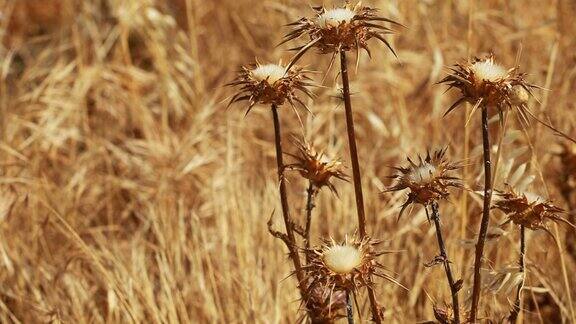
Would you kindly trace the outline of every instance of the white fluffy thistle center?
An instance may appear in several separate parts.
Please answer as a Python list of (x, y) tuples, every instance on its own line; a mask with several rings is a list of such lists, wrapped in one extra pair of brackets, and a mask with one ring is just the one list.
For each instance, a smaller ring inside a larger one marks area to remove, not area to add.
[(273, 84), (277, 81), (281, 79), (285, 76), (286, 72), (285, 68), (279, 65), (275, 64), (268, 64), (264, 65), (260, 65), (253, 69), (251, 72), (253, 78), (259, 81), (267, 80), (269, 84)]
[(430, 182), (435, 178), (436, 168), (433, 164), (426, 163), (422, 165), (415, 168), (411, 170), (411, 172), (407, 174), (407, 177), (410, 182), (421, 184), (425, 184)]
[(494, 82), (498, 81), (506, 77), (508, 71), (503, 67), (497, 64), (490, 60), (485, 61), (481, 61), (477, 62), (472, 65), (472, 69), (477, 79)]
[(362, 255), (361, 251), (357, 248), (353, 246), (349, 245), (336, 245), (331, 247), (323, 253), (323, 260), (325, 264), (330, 270), (339, 274), (348, 274), (362, 263)]
[(352, 21), (356, 14), (354, 11), (344, 8), (337, 8), (328, 10), (321, 14), (317, 19), (317, 23), (321, 28), (334, 27), (338, 27), (342, 23), (348, 23)]

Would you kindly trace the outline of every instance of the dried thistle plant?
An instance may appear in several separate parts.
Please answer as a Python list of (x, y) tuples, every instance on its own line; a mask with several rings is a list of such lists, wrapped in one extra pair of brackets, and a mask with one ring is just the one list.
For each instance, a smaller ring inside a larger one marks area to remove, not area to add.
[(445, 116), (463, 104), (467, 102), (474, 106), (472, 114), (480, 107), (486, 107), (495, 108), (500, 115), (500, 121), (503, 122), (503, 112), (509, 109), (514, 111), (520, 124), (525, 128), (529, 126), (532, 119), (552, 130), (555, 134), (576, 143), (573, 138), (537, 117), (528, 106), (529, 99), (533, 96), (532, 89), (543, 89), (542, 87), (529, 83), (526, 79), (527, 74), (520, 72), (519, 67), (507, 68), (495, 62), (494, 54), (481, 58), (476, 57), (472, 62), (458, 63), (450, 68), (450, 73), (438, 83), (449, 85), (448, 90), (455, 88), (459, 90), (461, 95), (444, 114)]
[(231, 82), (228, 86), (239, 86), (240, 88), (230, 101), (229, 105), (237, 102), (248, 101), (247, 115), (256, 104), (265, 104), (271, 106), (274, 130), (278, 180), (279, 180), (279, 191), (286, 234), (274, 231), (268, 223), (270, 233), (284, 242), (287, 247), (294, 266), (297, 279), (302, 298), (306, 298), (305, 290), (303, 284), (305, 279), (295, 236), (295, 224), (290, 215), (284, 171), (286, 167), (283, 160), (282, 147), (281, 127), (278, 108), (287, 101), (294, 107), (294, 101), (306, 106), (295, 94), (297, 90), (311, 97), (311, 93), (308, 88), (312, 84), (306, 75), (307, 71), (297, 68), (291, 70), (279, 64), (269, 64), (263, 65), (257, 64), (249, 68), (243, 68), (235, 81)]
[[(316, 7), (316, 16), (312, 18), (303, 18), (288, 25), (294, 29), (284, 37), (282, 44), (297, 39), (303, 36), (309, 36), (309, 41), (304, 45), (293, 49), (298, 51), (290, 62), (289, 67), (296, 63), (308, 50), (314, 47), (318, 48), (320, 53), (327, 54), (332, 53), (331, 66), (337, 54), (340, 54), (340, 72), (342, 80), (342, 95), (345, 107), (347, 131), (352, 169), (358, 219), (358, 228), (361, 239), (366, 236), (366, 224), (363, 193), (352, 109), (346, 52), (355, 49), (357, 53), (360, 48), (364, 49), (370, 54), (367, 43), (369, 39), (375, 38), (381, 41), (396, 55), (389, 43), (384, 36), (393, 33), (391, 29), (379, 23), (385, 23), (400, 24), (390, 19), (378, 16), (376, 9), (364, 6), (359, 1), (355, 6), (347, 2), (343, 7), (328, 9), (324, 7)], [(372, 286), (367, 286), (373, 317), (377, 323), (381, 323), (380, 315)]]
[(326, 187), (335, 194), (339, 195), (335, 187), (331, 182), (332, 178), (348, 181), (348, 177), (343, 171), (343, 163), (338, 159), (333, 159), (329, 157), (322, 151), (318, 152), (310, 143), (298, 141), (293, 142), (298, 150), (298, 154), (288, 154), (294, 158), (296, 162), (287, 166), (289, 168), (298, 171), (302, 177), (308, 180), (313, 185), (316, 190)]
[[(355, 295), (358, 290), (363, 287), (369, 286), (373, 288), (374, 284), (372, 280), (372, 275), (377, 276), (398, 284), (399, 284), (395, 279), (384, 272), (384, 267), (381, 263), (377, 261), (377, 257), (386, 253), (377, 251), (376, 247), (380, 242), (367, 237), (361, 239), (354, 237), (350, 238), (347, 236), (343, 242), (338, 243), (333, 240), (324, 242), (324, 245), (319, 248), (304, 250), (310, 262), (305, 268), (310, 282), (307, 293), (309, 295), (315, 289), (319, 288), (323, 291), (346, 291), (349, 311), (351, 311), (350, 294)], [(378, 307), (379, 317), (380, 319), (382, 316), (380, 307)], [(350, 312), (347, 317), (351, 318)]]
[(282, 44), (307, 35), (310, 41), (305, 45), (295, 48), (298, 52), (293, 61), (297, 60), (309, 49), (315, 47), (323, 54), (335, 54), (343, 51), (347, 51), (363, 49), (370, 55), (371, 55), (368, 45), (368, 41), (373, 38), (378, 39), (388, 47), (392, 53), (396, 56), (395, 52), (385, 36), (395, 32), (391, 28), (381, 25), (381, 23), (390, 23), (395, 25), (402, 26), (397, 21), (377, 15), (379, 10), (365, 6), (360, 2), (355, 5), (347, 3), (342, 7), (328, 9), (324, 7), (313, 7), (317, 14), (312, 18), (303, 18), (288, 25), (294, 29), (284, 37)]
[(314, 86), (312, 80), (308, 75), (312, 72), (296, 67), (289, 69), (281, 64), (263, 64), (257, 63), (247, 67), (242, 67), (235, 80), (228, 84), (228, 86), (239, 87), (238, 91), (229, 102), (229, 106), (237, 102), (248, 101), (247, 115), (256, 104), (280, 106), (287, 102), (294, 108), (297, 103), (308, 110), (307, 105), (297, 96), (297, 92), (301, 92), (312, 99), (313, 95), (309, 88)]
[(409, 165), (405, 167), (392, 167), (398, 172), (388, 178), (395, 179), (395, 183), (384, 191), (384, 193), (409, 189), (408, 198), (402, 207), (397, 220), (399, 220), (407, 207), (411, 204), (420, 204), (424, 206), (429, 206), (432, 202), (447, 198), (449, 195), (448, 187), (463, 188), (462, 182), (460, 178), (453, 175), (453, 172), (461, 168), (460, 163), (449, 162), (446, 158), (446, 149), (442, 149), (431, 152), (429, 150), (424, 158), (419, 154), (417, 164), (411, 158), (407, 158)]
[(519, 272), (523, 275), (518, 285), (517, 293), (515, 302), (510, 314), (509, 319), (514, 324), (520, 311), (520, 305), (522, 289), (524, 283), (526, 244), (525, 229), (538, 230), (542, 230), (549, 234), (556, 242), (556, 239), (545, 224), (549, 221), (560, 222), (565, 223), (575, 228), (571, 223), (560, 216), (562, 214), (566, 212), (563, 209), (553, 204), (553, 202), (538, 195), (530, 192), (517, 192), (513, 187), (509, 186), (506, 191), (497, 191), (496, 195), (497, 199), (493, 208), (501, 210), (508, 218), (502, 225), (510, 223), (520, 226), (520, 245)]
[(315, 208), (314, 199), (321, 188), (326, 187), (338, 197), (338, 193), (331, 181), (333, 177), (341, 180), (348, 181), (348, 177), (343, 171), (343, 166), (341, 161), (337, 159), (331, 159), (323, 152), (317, 152), (312, 145), (305, 141), (301, 142), (296, 140), (294, 143), (298, 150), (296, 154), (286, 153), (296, 160), (295, 163), (287, 165), (287, 168), (298, 171), (303, 178), (307, 179), (309, 183), (307, 191), (306, 212), (306, 223), (304, 231), (304, 236), (306, 243), (306, 248), (310, 248), (310, 239), (312, 216), (312, 210)]
[(446, 111), (445, 116), (465, 102), (473, 104), (477, 108), (481, 105), (497, 108), (500, 113), (509, 108), (516, 108), (523, 120), (528, 121), (527, 115), (529, 112), (527, 105), (528, 99), (532, 96), (531, 88), (540, 88), (536, 86), (528, 83), (525, 79), (526, 74), (520, 73), (517, 67), (508, 69), (496, 63), (494, 56), (491, 54), (483, 58), (475, 58), (471, 63), (459, 63), (450, 68), (450, 74), (439, 82), (449, 85), (449, 89), (456, 88), (461, 91), (461, 97)]
[(530, 192), (525, 192), (521, 193), (517, 192), (510, 186), (506, 191), (497, 191), (497, 200), (494, 204), (494, 208), (498, 209), (505, 213), (508, 217), (504, 224), (511, 223), (533, 230), (543, 230), (553, 236), (546, 226), (547, 221), (561, 222), (569, 225), (574, 226), (565, 219), (560, 216), (565, 210), (553, 204), (553, 202), (538, 195)]
[(404, 167), (393, 167), (398, 173), (389, 177), (395, 180), (395, 184), (383, 192), (399, 191), (409, 189), (408, 199), (402, 206), (398, 218), (399, 221), (407, 206), (414, 204), (422, 204), (425, 208), (429, 217), (428, 206), (431, 206), (432, 221), (434, 221), (440, 253), (430, 265), (441, 263), (444, 265), (445, 271), (451, 292), (452, 296), (454, 323), (460, 324), (458, 293), (462, 285), (462, 280), (455, 281), (447, 254), (441, 227), (440, 216), (438, 204), (439, 200), (446, 199), (449, 195), (448, 187), (459, 188), (463, 187), (461, 179), (453, 175), (454, 171), (461, 168), (460, 164), (451, 162), (445, 157), (446, 149), (441, 149), (433, 152), (432, 155), (429, 150), (424, 158), (419, 155), (417, 164), (407, 157), (410, 166)]
[(482, 111), (481, 121), (482, 128), (484, 170), (484, 184), (483, 209), (478, 240), (476, 245), (471, 313), (470, 321), (475, 322), (477, 318), (479, 299), (480, 299), (481, 271), (480, 272), (487, 232), (489, 225), (492, 194), (492, 172), (490, 152), (490, 144), (488, 120), (488, 108), (496, 108), (503, 122), (503, 111), (508, 108), (516, 107), (517, 115), (527, 121), (524, 114), (530, 112), (526, 105), (527, 99), (531, 93), (529, 88), (536, 87), (524, 81), (524, 74), (519, 73), (517, 68), (507, 69), (495, 62), (493, 54), (483, 58), (475, 58), (471, 63), (457, 64), (451, 68), (449, 75), (439, 82), (448, 85), (450, 89), (455, 88), (460, 90), (461, 96), (456, 102), (452, 104), (444, 115), (448, 114), (465, 102), (471, 102), (474, 106), (471, 115), (480, 107)]

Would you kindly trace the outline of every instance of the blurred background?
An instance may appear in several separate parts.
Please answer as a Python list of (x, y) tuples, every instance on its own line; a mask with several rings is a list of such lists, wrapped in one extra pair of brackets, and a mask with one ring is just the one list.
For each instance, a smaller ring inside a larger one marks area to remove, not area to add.
[[(268, 107), (256, 107), (246, 118), (244, 106), (225, 107), (233, 90), (223, 87), (240, 67), (255, 62), (287, 62), (293, 53), (286, 50), (300, 42), (277, 47), (290, 22), (313, 14), (310, 5), (341, 5), (341, 1), (253, 0), (0, 0), (0, 321), (4, 323), (124, 323), (285, 323), (298, 321), (299, 299), (291, 269), (284, 245), (268, 234), (266, 223), (272, 214), (276, 229), (283, 229), (279, 213), (271, 116)], [(443, 114), (457, 97), (438, 83), (449, 65), (492, 52), (500, 64), (509, 67), (519, 65), (531, 83), (542, 86), (529, 105), (536, 115), (576, 137), (576, 22), (576, 2), (569, 0), (441, 0), (384, 0), (363, 2), (407, 26), (389, 38), (400, 59), (396, 59), (382, 44), (372, 42), (372, 59), (362, 52), (350, 76), (370, 234), (396, 253), (380, 257), (381, 261), (409, 290), (379, 280), (376, 291), (385, 309), (386, 324), (434, 321), (432, 306), (447, 303), (450, 299), (442, 267), (424, 267), (437, 253), (434, 232), (421, 208), (415, 208), (396, 221), (405, 193), (378, 194), (388, 183), (389, 165), (405, 164), (405, 157), (446, 146), (451, 160), (466, 162), (463, 172), (469, 191), (455, 193), (441, 207), (445, 236), (456, 277), (465, 281), (460, 300), (465, 300), (471, 283), (473, 247), (481, 211), (482, 172), (479, 115), (468, 116), (471, 107), (461, 108), (443, 119)], [(496, 187), (518, 182), (568, 210), (571, 221), (576, 204), (576, 149), (535, 122), (524, 131), (512, 114), (504, 135), (495, 115), (492, 119), (493, 154), (500, 148)], [(529, 233), (524, 323), (576, 323), (576, 249), (574, 235), (563, 226), (549, 226), (559, 245), (546, 233)], [(309, 105), (313, 115), (300, 110), (304, 128), (290, 107), (281, 110), (286, 152), (295, 152), (289, 137), (305, 138), (349, 165), (343, 107), (340, 101), (336, 62)], [(487, 249), (481, 315), (498, 323), (506, 317), (515, 292), (514, 285), (518, 246), (518, 228), (509, 225), (500, 232), (493, 227)], [(356, 230), (353, 188), (350, 183), (335, 182), (340, 198), (325, 190), (318, 198), (313, 228), (315, 242), (330, 236), (340, 239)], [(306, 183), (292, 173), (289, 198), (294, 215), (302, 222)], [(315, 79), (320, 84), (331, 58), (310, 52), (298, 64), (320, 72)], [(365, 320), (369, 319), (366, 297), (359, 298)], [(491, 224), (500, 224), (506, 217), (494, 211)]]

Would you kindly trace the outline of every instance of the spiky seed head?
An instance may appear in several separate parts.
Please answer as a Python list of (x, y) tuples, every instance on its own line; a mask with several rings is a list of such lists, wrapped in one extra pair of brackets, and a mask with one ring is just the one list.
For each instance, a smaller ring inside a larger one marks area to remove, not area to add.
[(389, 177), (395, 180), (392, 186), (385, 190), (384, 192), (400, 191), (405, 189), (409, 190), (407, 201), (403, 205), (399, 217), (407, 206), (413, 203), (426, 206), (437, 200), (446, 199), (449, 195), (448, 187), (463, 188), (462, 182), (458, 177), (453, 174), (455, 170), (461, 168), (461, 164), (448, 161), (445, 156), (446, 148), (432, 152), (428, 151), (424, 159), (418, 155), (418, 164), (408, 158), (409, 165), (405, 167), (394, 167), (397, 173)]
[(503, 121), (503, 112), (508, 109), (513, 110), (524, 128), (528, 127), (531, 120), (535, 120), (556, 134), (576, 144), (575, 139), (551, 124), (538, 118), (528, 107), (529, 98), (533, 96), (530, 88), (544, 89), (538, 86), (528, 83), (525, 79), (526, 73), (520, 73), (518, 67), (507, 69), (495, 62), (493, 54), (484, 58), (476, 58), (470, 63), (456, 64), (450, 68), (450, 74), (439, 82), (446, 84), (451, 88), (459, 89), (461, 95), (445, 112), (445, 116), (466, 102), (471, 103), (475, 108), (473, 112), (480, 106), (487, 108), (495, 108), (500, 115), (500, 121)]
[(450, 74), (439, 82), (446, 84), (451, 88), (455, 88), (459, 89), (461, 93), (461, 97), (447, 110), (446, 114), (458, 107), (464, 102), (468, 102), (474, 105), (479, 102), (489, 107), (494, 107), (502, 111), (508, 108), (526, 109), (525, 106), (531, 94), (528, 88), (535, 88), (536, 86), (530, 84), (525, 81), (525, 73), (520, 73), (517, 67), (511, 68), (507, 68), (495, 62), (494, 55), (491, 54), (483, 58), (476, 58), (471, 62), (463, 63), (459, 63), (450, 68)]
[(569, 223), (559, 215), (566, 212), (561, 208), (553, 204), (553, 202), (536, 194), (529, 192), (518, 193), (513, 188), (509, 187), (506, 191), (496, 191), (496, 200), (493, 207), (500, 210), (505, 213), (508, 217), (505, 223), (513, 222), (514, 224), (523, 226), (530, 229), (535, 230), (541, 229), (548, 231), (546, 225), (547, 220)]
[(393, 278), (383, 272), (384, 267), (376, 260), (377, 256), (384, 254), (374, 251), (379, 242), (366, 237), (363, 239), (345, 237), (347, 238), (343, 242), (327, 241), (321, 247), (305, 250), (307, 256), (310, 261), (308, 265), (304, 267), (310, 279), (310, 283), (309, 290), (318, 287), (341, 290), (351, 292), (356, 291), (358, 288), (373, 284), (370, 278), (373, 275), (381, 277), (389, 280), (395, 282)]
[(306, 178), (313, 184), (316, 189), (320, 189), (323, 187), (327, 187), (337, 195), (337, 190), (331, 182), (331, 178), (336, 178), (341, 180), (348, 181), (348, 177), (343, 171), (343, 166), (339, 159), (332, 159), (322, 152), (317, 152), (312, 145), (306, 142), (295, 141), (294, 143), (298, 149), (298, 154), (288, 154), (297, 160), (295, 163), (288, 165), (288, 168), (298, 171), (302, 177)]
[(293, 67), (289, 70), (281, 64), (260, 64), (242, 67), (235, 80), (228, 84), (230, 86), (238, 87), (238, 91), (231, 99), (229, 105), (237, 102), (248, 101), (248, 109), (247, 113), (257, 104), (282, 106), (285, 102), (289, 102), (293, 107), (297, 103), (307, 108), (304, 102), (297, 96), (297, 92), (301, 92), (310, 97), (314, 97), (309, 88), (314, 86), (311, 79), (308, 75), (311, 72), (297, 67)]
[(354, 6), (348, 3), (341, 7), (329, 9), (322, 7), (315, 7), (316, 16), (311, 18), (303, 18), (289, 25), (294, 29), (284, 37), (283, 43), (305, 36), (309, 38), (307, 45), (295, 48), (300, 51), (296, 59), (306, 52), (309, 48), (314, 47), (324, 54), (329, 53), (335, 53), (341, 50), (348, 51), (353, 50), (364, 49), (370, 54), (367, 42), (374, 37), (382, 42), (396, 55), (385, 36), (394, 33), (392, 29), (381, 24), (383, 23), (400, 24), (390, 19), (379, 16), (376, 9), (364, 6), (359, 2)]

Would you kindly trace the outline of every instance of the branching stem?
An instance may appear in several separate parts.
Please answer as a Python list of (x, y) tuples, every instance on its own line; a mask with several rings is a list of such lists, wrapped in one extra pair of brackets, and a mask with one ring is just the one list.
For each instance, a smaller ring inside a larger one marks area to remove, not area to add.
[(279, 189), (283, 216), (286, 232), (286, 239), (285, 241), (288, 248), (290, 257), (294, 265), (296, 275), (298, 282), (298, 286), (303, 300), (306, 300), (305, 287), (301, 286), (304, 284), (304, 275), (294, 233), (293, 224), (290, 215), (287, 193), (284, 174), (285, 166), (283, 160), (283, 155), (280, 123), (278, 109), (277, 105), (272, 105), (271, 109), (272, 111), (274, 126), (275, 142), (277, 166), (277, 170), (279, 181)]

